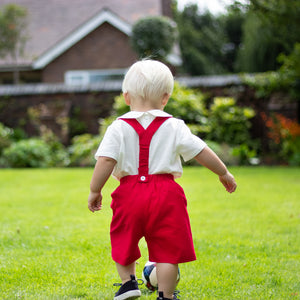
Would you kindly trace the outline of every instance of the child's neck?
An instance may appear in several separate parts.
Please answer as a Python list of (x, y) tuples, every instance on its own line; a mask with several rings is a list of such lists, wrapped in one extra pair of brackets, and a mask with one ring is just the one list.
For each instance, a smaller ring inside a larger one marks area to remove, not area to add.
[(146, 112), (152, 110), (163, 110), (163, 107), (139, 107), (135, 106), (133, 108), (131, 105), (130, 109), (131, 111)]

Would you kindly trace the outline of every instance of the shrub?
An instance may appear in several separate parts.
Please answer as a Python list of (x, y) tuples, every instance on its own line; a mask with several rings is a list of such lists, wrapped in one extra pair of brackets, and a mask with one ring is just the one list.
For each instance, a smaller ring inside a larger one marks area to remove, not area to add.
[(270, 71), (268, 72), (258, 73), (254, 75), (250, 74), (245, 74), (241, 76), (242, 81), (247, 85), (255, 89), (255, 94), (257, 98), (264, 98), (269, 96), (274, 92), (284, 90), (286, 90), (286, 85), (284, 81), (283, 81), (280, 73), (275, 71)]
[(173, 46), (176, 39), (176, 26), (174, 22), (170, 19), (166, 17), (156, 16), (151, 16), (140, 19), (133, 26), (131, 40), (132, 48), (137, 52), (140, 57), (151, 57), (157, 59), (164, 59), (171, 51)]
[(94, 166), (95, 162), (94, 155), (99, 145), (99, 143), (101, 139), (99, 136), (93, 136), (90, 134), (82, 134), (84, 135), (75, 136), (72, 140), (72, 144), (69, 148), (70, 160), (70, 165), (73, 166)]
[(300, 126), (297, 122), (277, 113), (267, 116), (264, 112), (261, 115), (269, 131), (268, 135), (270, 139), (270, 147), (272, 151), (279, 159), (292, 165), (300, 165)]
[(9, 167), (19, 168), (30, 167), (47, 167), (51, 166), (51, 150), (49, 145), (45, 142), (40, 139), (34, 138), (30, 138), (32, 139), (23, 140), (13, 143), (7, 148), (3, 152), (3, 159), (5, 163)]
[(226, 165), (238, 165), (239, 161), (239, 159), (235, 156), (233, 154), (233, 148), (227, 144), (223, 143), (218, 143), (210, 140), (206, 140), (207, 145), (215, 152)]
[(238, 146), (237, 146), (232, 149), (232, 155), (236, 157), (237, 157), (239, 166), (240, 165), (247, 165), (251, 164), (252, 165), (256, 165), (260, 163), (260, 161), (257, 157), (257, 153), (255, 149), (251, 148), (246, 144), (242, 144)]
[(13, 133), (14, 133), (13, 129), (9, 128), (5, 126), (1, 123), (0, 124), (0, 156), (4, 148), (9, 147), (12, 142)]
[(67, 150), (64, 146), (59, 140), (59, 139), (53, 132), (53, 131), (45, 126), (41, 126), (40, 129), (41, 135), (41, 139), (49, 146), (51, 151), (51, 155), (50, 166), (57, 167), (63, 167), (68, 166), (70, 162), (69, 155), (69, 154)]
[(165, 109), (165, 111), (169, 113), (175, 117), (182, 119), (187, 123), (191, 130), (194, 134), (202, 136), (206, 133), (210, 131), (209, 120), (208, 122), (207, 115), (208, 113), (205, 107), (205, 97), (201, 92), (190, 89), (182, 86), (176, 82), (175, 83), (173, 92)]
[(215, 141), (219, 143), (226, 143), (232, 146), (246, 144), (250, 146), (251, 142), (251, 139), (249, 131), (251, 124), (249, 120), (255, 116), (254, 110), (250, 108), (243, 108), (236, 105), (235, 99), (231, 98), (215, 98), (213, 103), (210, 108), (208, 116), (209, 122), (211, 129), (207, 136), (208, 139)]

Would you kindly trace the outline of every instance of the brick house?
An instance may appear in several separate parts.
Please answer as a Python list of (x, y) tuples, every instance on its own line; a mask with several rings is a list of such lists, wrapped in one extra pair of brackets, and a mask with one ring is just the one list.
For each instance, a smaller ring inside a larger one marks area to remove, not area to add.
[[(151, 15), (163, 15), (171, 17), (171, 0), (151, 0), (147, 1), (129, 0), (49, 0), (45, 1), (37, 0), (0, 0), (0, 8), (5, 5), (13, 3), (26, 8), (28, 13), (28, 38), (23, 56), (18, 58), (17, 66), (20, 72), (20, 79), (22, 83), (55, 83), (80, 84), (96, 82), (106, 79), (117, 79), (124, 74), (126, 68), (138, 58), (135, 52), (131, 49), (129, 41), (133, 24), (140, 18)], [(13, 71), (16, 66), (16, 62), (7, 57), (0, 59), (0, 84), (8, 84), (13, 82)], [(178, 62), (179, 57), (173, 54), (168, 58), (171, 64)]]

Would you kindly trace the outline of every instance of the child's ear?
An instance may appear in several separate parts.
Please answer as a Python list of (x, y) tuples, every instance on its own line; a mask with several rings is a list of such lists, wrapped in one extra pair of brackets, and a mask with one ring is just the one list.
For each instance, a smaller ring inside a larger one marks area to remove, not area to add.
[(165, 93), (162, 99), (162, 105), (165, 106), (166, 106), (171, 95), (166, 93)]
[(130, 106), (131, 103), (129, 94), (127, 93), (129, 92), (127, 92), (123, 93), (123, 94), (125, 101), (126, 105)]

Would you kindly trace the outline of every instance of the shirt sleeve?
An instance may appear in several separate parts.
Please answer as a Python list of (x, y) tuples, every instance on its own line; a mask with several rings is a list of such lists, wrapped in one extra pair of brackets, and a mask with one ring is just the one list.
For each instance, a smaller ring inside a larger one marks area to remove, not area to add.
[(178, 133), (178, 139), (177, 150), (180, 155), (181, 155), (185, 162), (190, 160), (196, 156), (198, 154), (206, 147), (206, 143), (201, 139), (193, 134), (191, 132), (187, 125), (182, 121), (181, 121), (179, 126)]
[(109, 157), (117, 161), (118, 161), (119, 157), (120, 149), (120, 137), (119, 132), (120, 132), (117, 127), (116, 121), (115, 121), (108, 127), (102, 140), (95, 154), (95, 158), (98, 159), (98, 157), (102, 156)]

